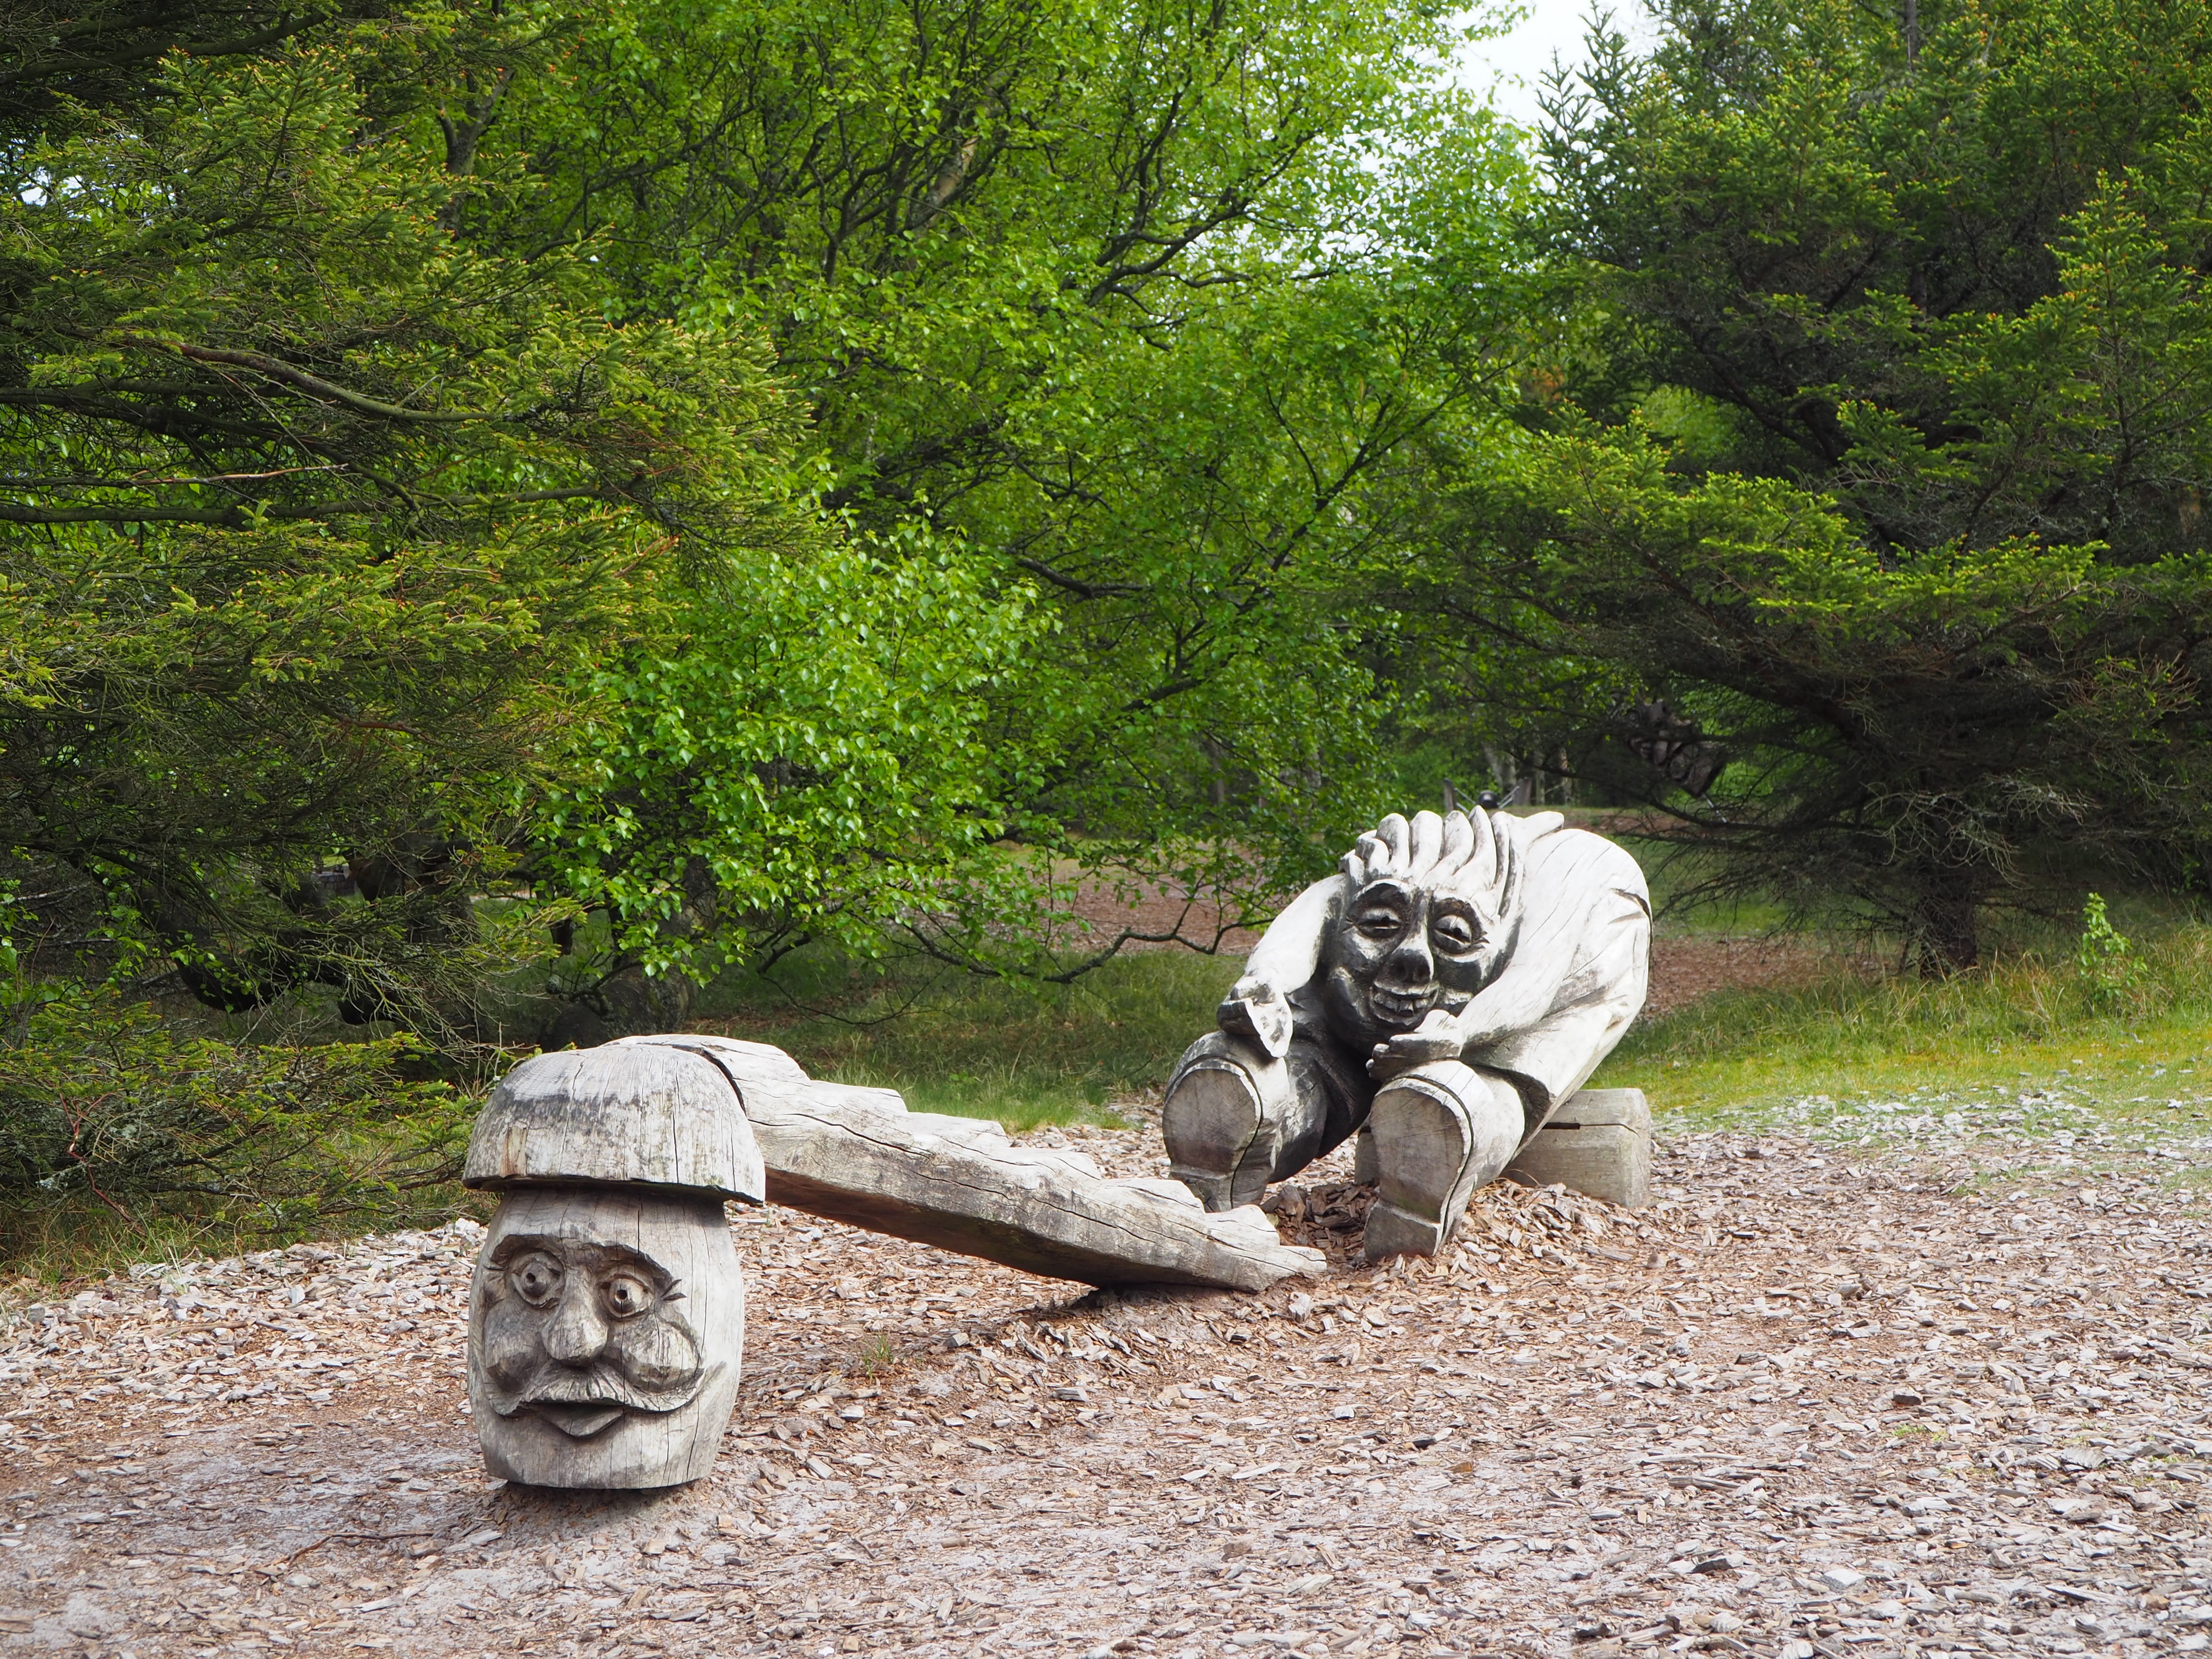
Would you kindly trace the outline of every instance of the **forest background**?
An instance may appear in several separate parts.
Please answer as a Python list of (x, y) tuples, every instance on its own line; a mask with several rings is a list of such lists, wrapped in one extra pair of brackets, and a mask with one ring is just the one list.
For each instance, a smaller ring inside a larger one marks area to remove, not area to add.
[(1164, 1073), (1231, 970), (1148, 945), (1233, 941), (1383, 810), (1489, 789), (1570, 808), (1631, 838), (1678, 910), (1850, 942), (1832, 983), (1651, 1026), (1626, 1053), (1670, 1067), (1791, 1030), (1816, 1053), (1942, 1028), (1992, 1054), (2164, 1019), (2191, 1044), (2212, 1005), (2212, 955), (2193, 919), (2210, 870), (2205, 492), (2212, 473), (2212, 159), (2206, 5), (2128, 0), (1662, 3), (1639, 50), (1603, 23), (1533, 133), (1504, 122), (1449, 76), (1468, 19), (1415, 0), (639, 0), (616, 9), (549, 0), (57, 0), (0, 22), (0, 1206), (15, 1255), (367, 1224), (451, 1205), (453, 1156), (482, 1087), (531, 1048), (715, 1018), (974, 1110), (1099, 1103)]

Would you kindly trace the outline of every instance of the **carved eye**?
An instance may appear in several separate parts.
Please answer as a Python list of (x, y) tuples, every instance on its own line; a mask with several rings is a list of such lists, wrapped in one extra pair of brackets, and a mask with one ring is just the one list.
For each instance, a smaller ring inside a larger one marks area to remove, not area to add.
[(653, 1307), (658, 1298), (652, 1287), (636, 1275), (618, 1273), (605, 1279), (600, 1285), (602, 1299), (608, 1314), (617, 1319), (632, 1318)]
[(1401, 917), (1393, 910), (1378, 906), (1362, 910), (1355, 919), (1355, 926), (1359, 932), (1371, 938), (1382, 939), (1394, 936), (1400, 931), (1402, 925)]
[(507, 1272), (508, 1283), (517, 1295), (533, 1306), (544, 1306), (556, 1298), (560, 1293), (565, 1273), (557, 1260), (544, 1252), (532, 1252), (511, 1264)]
[(1474, 949), (1479, 941), (1477, 931), (1470, 919), (1459, 915), (1448, 913), (1436, 918), (1431, 924), (1431, 935), (1438, 948), (1450, 954), (1464, 954)]

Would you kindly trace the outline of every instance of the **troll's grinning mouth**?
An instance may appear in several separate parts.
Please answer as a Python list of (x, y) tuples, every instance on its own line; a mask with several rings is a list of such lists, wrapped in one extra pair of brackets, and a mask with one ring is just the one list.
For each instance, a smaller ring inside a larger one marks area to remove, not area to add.
[(1435, 987), (1425, 987), (1417, 991), (1399, 991), (1376, 985), (1369, 988), (1368, 1000), (1370, 1010), (1378, 1022), (1387, 1025), (1410, 1027), (1418, 1024), (1428, 1012), (1434, 998)]

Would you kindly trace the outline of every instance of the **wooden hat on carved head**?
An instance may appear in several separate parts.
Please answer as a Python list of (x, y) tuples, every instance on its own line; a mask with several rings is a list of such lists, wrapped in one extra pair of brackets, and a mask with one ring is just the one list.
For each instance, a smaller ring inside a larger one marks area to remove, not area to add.
[(736, 1090), (720, 1067), (702, 1054), (672, 1047), (618, 1045), (536, 1056), (509, 1073), (479, 1115), (465, 1164), (465, 1183), (502, 1193), (472, 1281), (468, 1381), (486, 1465), (495, 1475), (534, 1486), (605, 1488), (659, 1487), (698, 1479), (708, 1472), (735, 1402), (744, 1337), (744, 1286), (723, 1213), (724, 1200), (763, 1200), (763, 1164)]
[(467, 1154), (463, 1180), (467, 1186), (495, 1188), (546, 1183), (610, 1184), (763, 1202), (763, 1163), (737, 1091), (722, 1069), (702, 1054), (669, 1045), (627, 1043), (538, 1055), (514, 1068), (496, 1088), (478, 1116)]

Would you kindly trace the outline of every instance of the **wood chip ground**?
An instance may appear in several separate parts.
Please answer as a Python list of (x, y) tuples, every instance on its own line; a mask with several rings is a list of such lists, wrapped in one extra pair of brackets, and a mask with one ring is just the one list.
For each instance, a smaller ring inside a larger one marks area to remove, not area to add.
[[(1856, 1135), (1833, 1115), (1790, 1134), (1681, 1134), (1665, 1143), (1656, 1206), (1634, 1217), (1557, 1192), (1486, 1192), (1449, 1260), (1288, 1284), (1259, 1297), (1205, 1291), (1101, 1296), (771, 1210), (733, 1221), (753, 1299), (745, 1392), (713, 1479), (659, 1495), (544, 1494), (487, 1480), (465, 1413), (461, 1355), (473, 1225), (220, 1261), (152, 1267), (15, 1315), (0, 1358), (0, 1639), (11, 1651), (103, 1655), (793, 1655), (1329, 1656), (1704, 1652), (1771, 1656), (2161, 1653), (2212, 1646), (2212, 1551), (2200, 1502), (2212, 1451), (2212, 1230), (2193, 1190), (2160, 1182), (2174, 1152), (2058, 1161), (2001, 1129), (1899, 1139), (1894, 1112)], [(1285, 1231), (1344, 1260), (1366, 1199), (1336, 1164), (1287, 1206)], [(1056, 1131), (1121, 1175), (1158, 1171), (1157, 1132)]]

